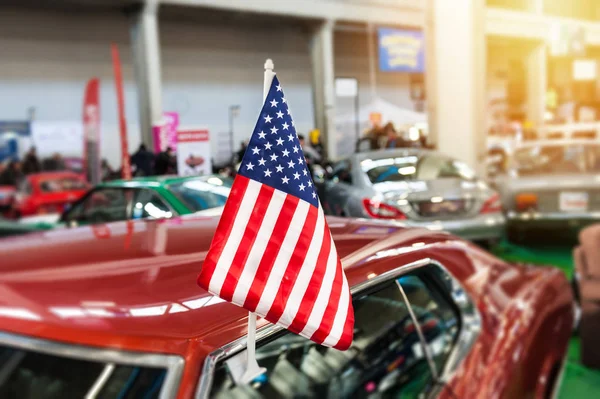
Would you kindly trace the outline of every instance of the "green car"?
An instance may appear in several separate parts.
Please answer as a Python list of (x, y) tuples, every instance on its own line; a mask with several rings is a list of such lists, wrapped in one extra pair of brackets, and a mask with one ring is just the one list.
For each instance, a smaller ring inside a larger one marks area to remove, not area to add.
[(38, 222), (54, 223), (54, 226), (59, 225), (73, 226), (142, 219), (157, 219), (168, 218), (200, 212), (206, 214), (216, 215), (220, 213), (228, 197), (233, 180), (216, 175), (186, 177), (172, 176), (155, 176), (105, 182), (97, 185), (71, 206), (61, 215), (50, 216)]

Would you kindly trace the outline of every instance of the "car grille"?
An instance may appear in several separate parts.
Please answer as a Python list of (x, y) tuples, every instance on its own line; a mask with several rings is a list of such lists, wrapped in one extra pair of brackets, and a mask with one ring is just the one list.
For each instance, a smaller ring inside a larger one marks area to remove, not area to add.
[(441, 202), (421, 201), (412, 203), (413, 209), (421, 216), (427, 218), (451, 218), (467, 214), (471, 208), (472, 204), (472, 201), (463, 199), (459, 199), (455, 200), (445, 200)]

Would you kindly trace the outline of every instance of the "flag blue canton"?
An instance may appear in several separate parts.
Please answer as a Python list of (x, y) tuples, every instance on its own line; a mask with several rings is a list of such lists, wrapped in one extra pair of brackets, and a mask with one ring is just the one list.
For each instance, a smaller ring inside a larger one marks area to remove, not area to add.
[(292, 117), (282, 87), (275, 75), (255, 128), (244, 155), (238, 173), (241, 175), (267, 185), (308, 202), (318, 208), (318, 197), (297, 135)]

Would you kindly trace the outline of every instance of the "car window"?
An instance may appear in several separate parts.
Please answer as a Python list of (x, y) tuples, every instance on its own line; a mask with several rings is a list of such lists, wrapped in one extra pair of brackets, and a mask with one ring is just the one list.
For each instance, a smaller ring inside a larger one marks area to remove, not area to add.
[(20, 194), (21, 193), (25, 195), (30, 195), (33, 193), (33, 189), (31, 184), (28, 180), (24, 179), (23, 179), (18, 183), (17, 190)]
[(166, 373), (166, 369), (120, 365), (110, 365), (94, 361), (74, 359), (12, 348), (0, 345), (0, 398), (38, 399), (81, 398), (87, 397), (102, 374), (108, 371), (108, 377), (95, 397), (99, 399), (118, 398), (125, 398), (129, 399), (138, 398), (158, 398)]
[(64, 218), (66, 222), (91, 223), (102, 223), (126, 220), (129, 219), (131, 202), (132, 202), (133, 193), (133, 189), (113, 188), (99, 188), (90, 193), (70, 209)]
[(219, 207), (224, 206), (230, 191), (232, 184), (232, 179), (212, 176), (195, 179), (192, 179), (181, 182), (168, 185), (167, 188), (189, 209), (194, 212)]
[(466, 180), (472, 180), (476, 177), (474, 171), (464, 163), (459, 161), (447, 158), (434, 154), (428, 154), (424, 155), (413, 155), (375, 159), (366, 159), (361, 162), (361, 168), (367, 175), (370, 181), (375, 184), (380, 183), (403, 181), (411, 181), (416, 180), (423, 181), (448, 178), (456, 178)]
[(88, 188), (87, 183), (81, 179), (73, 177), (62, 177), (64, 178), (53, 179), (49, 179), (40, 181), (40, 190), (45, 193), (50, 193), (63, 192), (77, 190), (84, 190)]
[(286, 332), (266, 344), (259, 342), (256, 355), (259, 365), (268, 371), (254, 380), (249, 385), (235, 384), (228, 359), (217, 365), (210, 396), (218, 399), (239, 397), (266, 398), (292, 397), (297, 398), (357, 398), (380, 397), (420, 398), (435, 390), (434, 379), (417, 332), (397, 283), (404, 289), (437, 364), (442, 366), (453, 346), (459, 329), (457, 312), (441, 295), (435, 293), (443, 287), (433, 286), (424, 273), (415, 273), (386, 283), (366, 294), (354, 297), (353, 303), (355, 314), (355, 334), (352, 346), (347, 352), (323, 347), (295, 334)]
[(169, 218), (173, 216), (172, 211), (162, 198), (154, 191), (147, 189), (137, 189), (135, 192), (134, 204), (132, 212), (132, 219), (138, 219), (149, 218), (154, 219)]
[(587, 144), (577, 143), (566, 145), (540, 145), (524, 147), (516, 150), (513, 159), (514, 166), (520, 175), (584, 173), (596, 173), (600, 172), (600, 146), (592, 144)]

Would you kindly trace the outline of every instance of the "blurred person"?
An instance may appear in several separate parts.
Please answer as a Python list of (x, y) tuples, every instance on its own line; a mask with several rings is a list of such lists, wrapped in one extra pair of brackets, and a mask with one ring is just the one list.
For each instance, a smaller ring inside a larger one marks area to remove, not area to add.
[(0, 175), (0, 185), (16, 186), (21, 179), (25, 176), (22, 169), (22, 163), (17, 160), (12, 160), (8, 165), (2, 172)]
[(131, 156), (131, 163), (135, 168), (135, 176), (150, 176), (152, 175), (155, 159), (155, 157), (153, 153), (147, 150), (147, 147), (142, 143), (139, 147), (137, 151)]
[(165, 151), (159, 153), (155, 160), (154, 167), (154, 173), (157, 175), (163, 175), (175, 173), (176, 169), (176, 161), (174, 152), (171, 147), (167, 147)]
[(312, 164), (320, 162), (322, 158), (320, 154), (311, 146), (307, 143), (306, 144), (305, 138), (302, 134), (298, 134), (298, 138), (303, 152), (308, 164)]
[(67, 170), (66, 165), (62, 155), (58, 153), (54, 153), (51, 158), (47, 158), (42, 161), (41, 169), (45, 171), (58, 171)]
[(114, 178), (115, 172), (110, 165), (106, 159), (102, 159), (101, 164), (101, 180), (104, 181), (110, 180)]
[(384, 126), (383, 131), (383, 143), (382, 148), (397, 148), (402, 146), (401, 140), (398, 135), (392, 123), (390, 122)]
[(37, 155), (36, 147), (33, 145), (27, 153), (24, 159), (22, 166), (22, 170), (25, 175), (31, 174), (33, 173), (37, 173), (41, 171), (41, 165), (39, 159)]
[(236, 155), (236, 159), (235, 162), (241, 162), (247, 148), (248, 144), (248, 140), (246, 140), (241, 142), (241, 149), (237, 151)]

